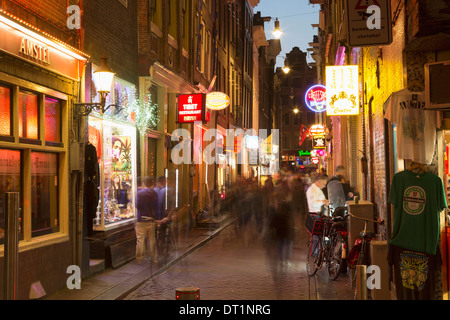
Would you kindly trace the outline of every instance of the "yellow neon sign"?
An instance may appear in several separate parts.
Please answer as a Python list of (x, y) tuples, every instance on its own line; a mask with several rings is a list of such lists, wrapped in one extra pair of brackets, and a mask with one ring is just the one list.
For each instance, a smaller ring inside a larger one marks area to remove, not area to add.
[(359, 115), (359, 97), (358, 74), (358, 65), (348, 65), (346, 66), (327, 66), (326, 69), (327, 115), (331, 116), (348, 115)]

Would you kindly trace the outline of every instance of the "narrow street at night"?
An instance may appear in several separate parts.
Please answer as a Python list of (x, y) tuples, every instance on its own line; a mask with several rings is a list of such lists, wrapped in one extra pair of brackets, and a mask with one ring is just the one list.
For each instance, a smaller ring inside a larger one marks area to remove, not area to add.
[(158, 302), (176, 305), (182, 300), (220, 301), (273, 301), (273, 305), (304, 302), (315, 304), (320, 301), (450, 300), (450, 0), (10, 0), (0, 0), (0, 300), (87, 300), (140, 301), (145, 306)]
[[(350, 284), (347, 275), (342, 276), (335, 281), (329, 281), (325, 270), (321, 270), (317, 276), (309, 277), (306, 271), (307, 239), (307, 232), (303, 225), (299, 226), (295, 243), (293, 247), (290, 265), (274, 272), (270, 265), (265, 249), (261, 242), (261, 234), (255, 232), (253, 226), (239, 232), (233, 224), (223, 230), (220, 234), (174, 265), (163, 272), (151, 278), (123, 299), (128, 300), (174, 300), (177, 289), (183, 287), (199, 287), (201, 300), (323, 300), (334, 299), (345, 300), (352, 299)], [(304, 217), (298, 216), (299, 224)]]

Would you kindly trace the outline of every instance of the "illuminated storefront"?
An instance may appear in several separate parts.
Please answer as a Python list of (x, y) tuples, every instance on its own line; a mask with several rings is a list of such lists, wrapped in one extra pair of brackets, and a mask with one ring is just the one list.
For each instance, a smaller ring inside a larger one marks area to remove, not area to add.
[(89, 122), (90, 142), (98, 149), (102, 149), (99, 161), (101, 171), (100, 178), (101, 183), (100, 194), (101, 195), (96, 217), (94, 221), (94, 230), (104, 230), (113, 226), (118, 222), (129, 221), (135, 218), (134, 196), (136, 189), (136, 127), (116, 121), (99, 117), (89, 116)]
[(78, 195), (69, 191), (76, 182), (75, 174), (80, 168), (71, 157), (72, 102), (77, 101), (78, 97), (73, 94), (78, 91), (81, 72), (88, 57), (78, 50), (54, 39), (53, 37), (4, 11), (0, 10), (0, 90), (0, 226), (1, 230), (0, 250), (3, 255), (5, 219), (4, 202), (6, 192), (19, 192), (20, 202), (19, 265), (20, 282), (18, 286), (19, 299), (28, 298), (31, 284), (38, 279), (47, 292), (51, 292), (63, 286), (67, 278), (64, 270), (73, 263), (74, 253), (72, 249), (75, 238), (70, 235), (76, 210), (72, 209)]

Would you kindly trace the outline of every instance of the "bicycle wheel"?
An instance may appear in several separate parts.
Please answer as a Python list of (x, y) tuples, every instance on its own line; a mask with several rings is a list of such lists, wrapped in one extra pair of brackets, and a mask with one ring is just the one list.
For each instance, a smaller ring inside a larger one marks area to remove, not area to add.
[(338, 277), (341, 269), (342, 261), (342, 237), (338, 234), (334, 234), (331, 238), (330, 247), (328, 252), (329, 254), (327, 261), (327, 267), (328, 275), (331, 280), (336, 280)]
[(322, 247), (322, 243), (320, 240), (317, 236), (312, 236), (310, 240), (309, 241), (309, 248), (307, 262), (307, 271), (309, 276), (312, 276), (316, 274), (322, 263), (322, 258), (323, 252)]

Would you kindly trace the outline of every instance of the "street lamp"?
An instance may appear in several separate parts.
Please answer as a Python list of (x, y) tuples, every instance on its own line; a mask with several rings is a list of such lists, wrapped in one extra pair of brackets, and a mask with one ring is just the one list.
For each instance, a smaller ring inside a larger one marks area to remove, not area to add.
[(108, 67), (107, 63), (107, 59), (105, 56), (101, 58), (101, 63), (98, 69), (93, 72), (93, 78), (96, 86), (97, 86), (100, 97), (100, 103), (74, 103), (75, 112), (78, 117), (83, 116), (88, 116), (94, 109), (102, 114), (112, 106), (117, 106), (115, 107), (121, 108), (120, 106), (113, 104), (105, 106), (106, 102), (106, 97), (110, 91), (111, 87), (114, 77), (114, 72)]
[(274, 22), (275, 26), (275, 27), (272, 33), (276, 39), (279, 39), (281, 37), (282, 33), (278, 19), (279, 18), (276, 18), (275, 23)]

